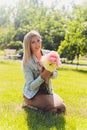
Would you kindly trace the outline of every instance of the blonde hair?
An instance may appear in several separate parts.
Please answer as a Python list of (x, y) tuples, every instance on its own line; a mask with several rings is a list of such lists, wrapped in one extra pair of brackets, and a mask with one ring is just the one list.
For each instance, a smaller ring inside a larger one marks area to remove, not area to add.
[(41, 37), (38, 31), (34, 30), (31, 30), (31, 31), (27, 33), (24, 37), (23, 44), (23, 48), (24, 52), (23, 57), (23, 65), (24, 67), (27, 62), (28, 62), (32, 55), (31, 48), (30, 49), (31, 40), (34, 36), (38, 36), (42, 42)]

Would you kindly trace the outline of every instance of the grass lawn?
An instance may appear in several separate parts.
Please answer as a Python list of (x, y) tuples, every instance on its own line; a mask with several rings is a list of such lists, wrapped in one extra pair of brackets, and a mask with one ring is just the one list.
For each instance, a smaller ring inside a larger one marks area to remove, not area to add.
[(0, 130), (87, 130), (87, 68), (78, 68), (78, 69), (70, 67), (64, 67), (64, 66), (59, 69), (59, 75), (57, 79), (52, 80), (54, 89), (54, 91), (62, 97), (66, 103), (67, 111), (66, 115), (61, 115), (63, 114), (57, 115), (55, 116), (49, 113), (43, 113), (33, 110), (28, 109), (26, 108), (24, 109), (20, 106), (22, 106), (22, 99), (23, 101), (22, 92), (24, 82), (23, 75), (21, 67), (21, 62), (13, 61), (0, 61)]

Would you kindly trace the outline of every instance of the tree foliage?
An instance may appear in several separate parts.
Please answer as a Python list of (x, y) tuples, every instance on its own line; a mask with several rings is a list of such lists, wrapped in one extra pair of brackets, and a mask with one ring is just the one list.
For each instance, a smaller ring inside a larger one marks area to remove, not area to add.
[[(73, 8), (72, 12), (68, 12), (64, 6), (61, 10), (57, 8), (58, 2), (58, 0), (56, 5), (56, 0), (54, 0), (51, 7), (49, 7), (45, 6), (43, 0), (18, 0), (15, 6), (13, 7), (8, 7), (2, 6), (0, 5), (0, 49), (10, 47), (10, 45), (14, 47), (18, 42), (23, 42), (24, 35), (31, 30), (38, 30), (42, 36), (43, 44), (43, 48), (57, 51), (59, 52), (61, 57), (65, 57), (69, 60), (73, 60), (75, 57), (79, 58), (79, 55), (83, 55), (87, 54), (87, 21), (87, 10), (86, 5), (87, 3), (82, 4), (84, 5), (77, 6), (73, 4), (72, 6)], [(16, 49), (20, 49), (20, 46), (19, 48)]]
[(75, 8), (73, 10), (73, 14), (72, 14), (70, 19), (67, 20), (66, 30), (65, 37), (64, 41), (61, 42), (61, 46), (59, 47), (58, 52), (59, 52), (61, 57), (64, 57), (68, 59), (69, 60), (73, 61), (75, 58), (76, 56), (79, 61), (79, 56), (82, 55), (83, 55), (87, 54), (87, 37), (86, 39), (87, 35), (87, 22), (85, 21), (86, 19), (86, 15), (84, 11), (87, 10), (86, 8), (84, 9), (82, 8), (86, 5), (83, 6), (80, 6), (80, 8), (75, 6)]

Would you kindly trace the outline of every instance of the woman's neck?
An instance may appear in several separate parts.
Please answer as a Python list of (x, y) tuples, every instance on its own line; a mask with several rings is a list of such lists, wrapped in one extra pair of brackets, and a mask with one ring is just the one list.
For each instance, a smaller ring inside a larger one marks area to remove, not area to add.
[(38, 58), (36, 59), (40, 60), (42, 55), (41, 52), (41, 51), (37, 52), (33, 54)]

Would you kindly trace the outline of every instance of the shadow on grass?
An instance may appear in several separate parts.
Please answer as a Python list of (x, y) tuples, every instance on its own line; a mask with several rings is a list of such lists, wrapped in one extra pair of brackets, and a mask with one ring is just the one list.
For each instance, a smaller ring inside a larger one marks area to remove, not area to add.
[(65, 122), (64, 115), (60, 114), (61, 115), (54, 115), (50, 113), (45, 113), (38, 111), (33, 110), (28, 108), (24, 108), (24, 109), (27, 114), (27, 120), (26, 118), (28, 126), (28, 130), (48, 130), (52, 129), (53, 130), (53, 129), (58, 130), (65, 130)]

